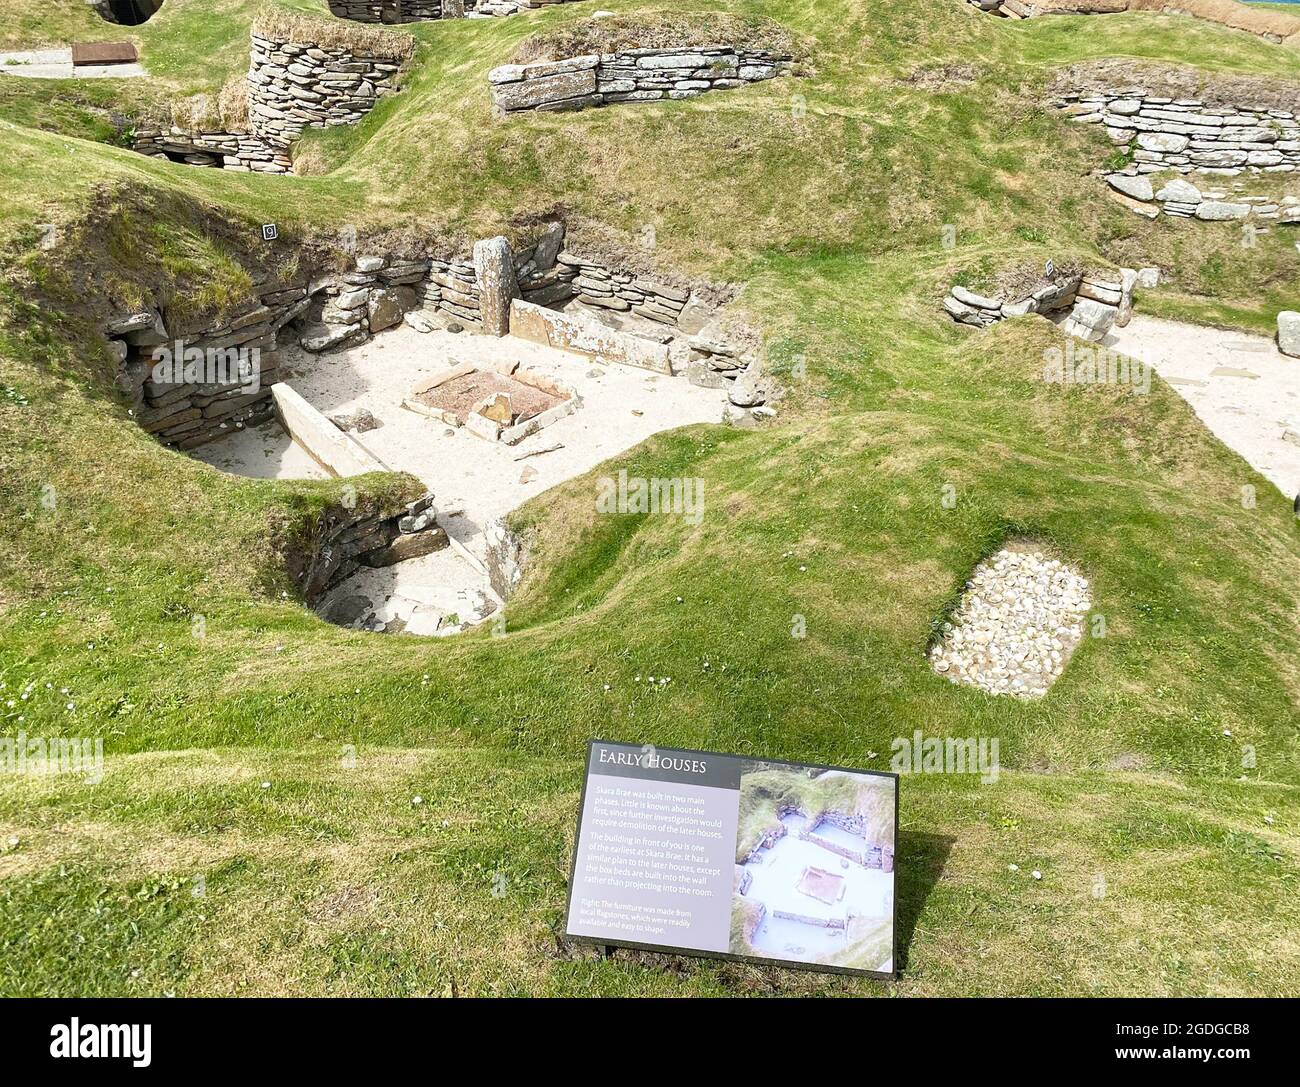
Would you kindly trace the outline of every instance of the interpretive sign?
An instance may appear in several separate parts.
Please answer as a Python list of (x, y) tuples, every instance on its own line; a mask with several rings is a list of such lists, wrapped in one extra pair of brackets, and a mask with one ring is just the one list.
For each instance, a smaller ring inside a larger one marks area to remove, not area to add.
[(894, 859), (897, 830), (897, 775), (693, 751), (590, 741), (569, 895), (566, 931), (570, 937), (599, 944), (748, 960), (839, 972), (893, 977), (895, 917)]

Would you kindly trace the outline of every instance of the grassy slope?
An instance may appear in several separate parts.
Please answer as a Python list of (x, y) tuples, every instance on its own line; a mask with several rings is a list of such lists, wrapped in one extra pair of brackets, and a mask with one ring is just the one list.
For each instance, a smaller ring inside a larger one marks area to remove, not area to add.
[[(973, 337), (934, 312), (950, 278), (1007, 262), (1169, 244), (1101, 203), (1087, 173), (1106, 150), (1103, 138), (1039, 114), (1028, 103), (1054, 65), (1093, 56), (1137, 54), (1234, 71), (1295, 75), (1295, 56), (1245, 36), (1151, 15), (1008, 24), (953, 6), (860, 0), (843, 11), (783, 0), (735, 7), (775, 17), (820, 41), (817, 78), (682, 103), (490, 122), (482, 75), (530, 31), (584, 14), (566, 10), (413, 29), (424, 44), (409, 91), (360, 128), (313, 141), (308, 152), (328, 178), (259, 179), (168, 167), (98, 145), (0, 126), (6, 191), (0, 229), (14, 253), (38, 220), (67, 220), (125, 190), (155, 210), (110, 244), (194, 280), (202, 252), (189, 200), (249, 224), (274, 217), (290, 231), (351, 221), (472, 236), (558, 202), (631, 235), (653, 222), (664, 261), (750, 282), (745, 302), (766, 320), (776, 359), (807, 361), (776, 426), (750, 433), (698, 428), (654, 440), (619, 460), (634, 473), (705, 477), (704, 524), (593, 516), (589, 478), (560, 488), (522, 516), (538, 533), (535, 572), (510, 613), (510, 634), (431, 643), (337, 631), (282, 596), (265, 535), (268, 515), (331, 487), (231, 480), (150, 443), (109, 402), (99, 362), (50, 314), (11, 308), (0, 356), (0, 488), (9, 516), (0, 532), (0, 711), (6, 733), (102, 733), (114, 758), (104, 785), (0, 781), (0, 829), (21, 843), (0, 859), (3, 992), (620, 992), (873, 991), (861, 984), (701, 963), (680, 974), (554, 954), (583, 740), (588, 734), (878, 768), (909, 732), (999, 736), (1005, 772), (996, 787), (929, 777), (904, 780), (899, 867), (909, 992), (1281, 992), (1295, 989), (1298, 853), (1296, 526), (1281, 495), (1208, 436), (1173, 393), (1047, 389), (1034, 379), (1053, 332), (1022, 321)], [(1021, 706), (957, 688), (928, 672), (921, 653), (971, 565), (1009, 530), (1038, 532), (1088, 572), (1109, 636), (1085, 643), (1049, 699)], [(1253, 269), (1231, 265), (1216, 284), (1248, 324)], [(913, 70), (960, 63), (974, 83), (932, 87)], [(57, 293), (59, 281), (29, 252), (14, 261)], [(1238, 238), (1224, 230), (1196, 247), (1233, 253)], [(339, 766), (340, 744), (360, 745), (358, 769)], [(53, 513), (38, 502), (46, 482), (60, 498)], [(957, 249), (940, 246), (945, 223), (958, 226)], [(806, 616), (808, 637), (790, 638), (793, 615)], [(191, 637), (192, 614), (206, 616), (206, 639)], [(940, 505), (944, 484), (957, 486), (957, 508)], [(1241, 783), (1242, 744), (1258, 759)]]

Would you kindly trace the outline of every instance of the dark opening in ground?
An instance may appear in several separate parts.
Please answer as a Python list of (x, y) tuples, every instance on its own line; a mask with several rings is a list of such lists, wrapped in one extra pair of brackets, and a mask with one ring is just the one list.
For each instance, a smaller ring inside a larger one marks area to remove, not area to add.
[(164, 0), (107, 0), (99, 5), (101, 13), (108, 20), (124, 25), (138, 25), (148, 21), (161, 7)]

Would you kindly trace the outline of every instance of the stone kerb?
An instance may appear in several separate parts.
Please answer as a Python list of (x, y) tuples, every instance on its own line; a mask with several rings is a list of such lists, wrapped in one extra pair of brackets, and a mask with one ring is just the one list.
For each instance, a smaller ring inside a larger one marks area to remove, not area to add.
[(619, 53), (591, 54), (561, 60), (502, 66), (489, 71), (494, 107), (500, 115), (531, 110), (570, 110), (617, 103), (691, 98), (710, 90), (731, 88), (793, 74), (793, 57), (762, 50), (721, 45), (683, 49), (637, 49)]

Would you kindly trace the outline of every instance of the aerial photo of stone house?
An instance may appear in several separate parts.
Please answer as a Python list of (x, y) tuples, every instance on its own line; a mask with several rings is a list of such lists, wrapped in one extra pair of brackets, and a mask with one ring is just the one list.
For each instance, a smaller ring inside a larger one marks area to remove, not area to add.
[(804, 770), (779, 764), (751, 762), (742, 772), (730, 950), (734, 954), (885, 973), (893, 972), (894, 854), (896, 779), (839, 770)]

